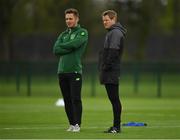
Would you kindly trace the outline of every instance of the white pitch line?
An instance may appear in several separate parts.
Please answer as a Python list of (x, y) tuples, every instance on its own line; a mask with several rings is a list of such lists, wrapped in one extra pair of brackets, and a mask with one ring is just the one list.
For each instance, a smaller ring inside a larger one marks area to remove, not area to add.
[[(0, 128), (0, 129), (7, 130), (40, 130), (55, 129), (65, 129), (65, 127), (58, 126), (60, 127), (20, 127), (12, 128), (14, 127), (10, 128), (11, 127), (4, 128)], [(180, 125), (176, 125), (174, 126), (121, 126), (124, 128), (122, 129), (127, 128), (180, 128)], [(99, 127), (94, 126), (90, 127), (82, 127), (82, 129), (103, 129), (106, 127)]]
[[(60, 127), (16, 127), (18, 128), (14, 127), (10, 128), (11, 127), (7, 128), (0, 128), (0, 129), (9, 130), (24, 130), (37, 129), (64, 129), (67, 127), (58, 126)], [(93, 129), (102, 128), (100, 127), (93, 126), (91, 127), (86, 127), (83, 129)]]
[(164, 116), (174, 117), (178, 115), (175, 114), (171, 114), (167, 115), (168, 114), (164, 114), (160, 113), (162, 114), (149, 113), (144, 114), (140, 113), (125, 113), (127, 112), (123, 113), (127, 115), (138, 116), (143, 116), (141, 115), (148, 116), (161, 116), (159, 117)]
[(33, 130), (38, 129), (36, 130), (42, 129), (46, 129), (44, 130), (49, 129), (62, 129), (64, 127), (23, 127), (21, 128), (3, 128), (1, 129), (8, 130), (31, 130), (31, 129)]

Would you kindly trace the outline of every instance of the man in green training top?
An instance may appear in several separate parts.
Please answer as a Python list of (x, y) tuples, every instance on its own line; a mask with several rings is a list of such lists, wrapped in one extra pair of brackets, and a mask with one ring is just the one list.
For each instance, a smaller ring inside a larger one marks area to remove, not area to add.
[(88, 39), (88, 33), (86, 29), (80, 27), (79, 23), (78, 25), (79, 19), (79, 14), (77, 10), (73, 8), (72, 8), (65, 10), (65, 19), (67, 27), (65, 31), (61, 33), (57, 39), (53, 48), (53, 53), (57, 56), (59, 57), (58, 71), (59, 85), (61, 90), (65, 105), (65, 111), (67, 115), (69, 121), (69, 125), (70, 125), (67, 131), (78, 132), (80, 131), (81, 120), (82, 114), (82, 103), (81, 98), (82, 76), (82, 67), (81, 58), (84, 52), (87, 45)]

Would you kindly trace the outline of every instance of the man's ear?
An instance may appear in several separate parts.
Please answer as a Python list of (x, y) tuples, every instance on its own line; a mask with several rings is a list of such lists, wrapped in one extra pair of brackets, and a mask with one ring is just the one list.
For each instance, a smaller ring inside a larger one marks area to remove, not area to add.
[(79, 17), (76, 17), (77, 24), (79, 21)]
[(112, 19), (115, 24), (116, 22), (116, 18), (115, 17)]

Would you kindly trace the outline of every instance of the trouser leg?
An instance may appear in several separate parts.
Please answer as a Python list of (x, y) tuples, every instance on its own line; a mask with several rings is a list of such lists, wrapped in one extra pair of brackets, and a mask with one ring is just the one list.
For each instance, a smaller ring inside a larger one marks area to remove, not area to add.
[(120, 128), (121, 118), (121, 114), (122, 108), (121, 103), (119, 97), (119, 89), (118, 87), (120, 86), (113, 84), (105, 84), (106, 92), (107, 90), (108, 97), (112, 105), (113, 111), (113, 115), (114, 119), (113, 123), (114, 127)]
[(72, 101), (74, 113), (74, 120), (75, 124), (77, 124), (81, 125), (82, 111), (82, 107), (81, 94), (82, 82), (82, 78), (81, 74), (76, 74), (78, 73), (74, 74), (73, 73), (71, 80), (71, 89)]
[(72, 103), (71, 96), (70, 83), (68, 78), (67, 75), (63, 74), (59, 74), (59, 84), (61, 91), (64, 101), (65, 105), (65, 111), (67, 115), (69, 122), (71, 125), (74, 125), (73, 108), (73, 104)]

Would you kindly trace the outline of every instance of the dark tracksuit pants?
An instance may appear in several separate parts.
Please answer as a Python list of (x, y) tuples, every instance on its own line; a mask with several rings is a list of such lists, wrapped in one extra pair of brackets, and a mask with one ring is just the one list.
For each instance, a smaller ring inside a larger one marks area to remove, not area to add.
[(119, 85), (117, 84), (118, 85), (114, 84), (105, 84), (106, 92), (107, 90), (108, 97), (112, 105), (113, 111), (113, 118), (114, 116), (113, 126), (119, 129), (120, 129), (121, 118), (121, 114), (122, 108), (121, 102), (119, 98)]
[(82, 82), (82, 78), (81, 74), (75, 73), (63, 73), (58, 75), (59, 77), (59, 83), (62, 94), (64, 100), (65, 106), (65, 111), (67, 115), (70, 125), (74, 125), (77, 124), (81, 125), (82, 109), (81, 92)]

